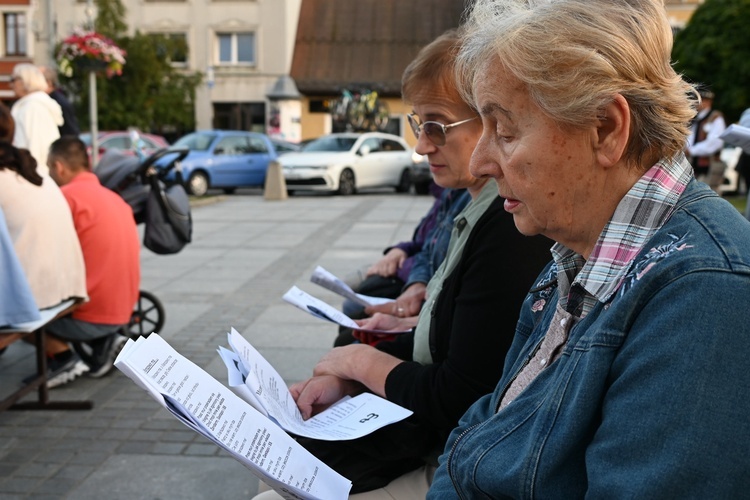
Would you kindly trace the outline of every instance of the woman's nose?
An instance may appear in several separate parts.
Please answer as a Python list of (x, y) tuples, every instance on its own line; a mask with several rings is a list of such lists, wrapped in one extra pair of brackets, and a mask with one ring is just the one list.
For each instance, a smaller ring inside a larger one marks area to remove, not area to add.
[(497, 161), (495, 161), (490, 153), (483, 145), (481, 139), (480, 140), (472, 154), (470, 161), (469, 168), (472, 175), (477, 178), (494, 178), (496, 179), (502, 176), (502, 170)]

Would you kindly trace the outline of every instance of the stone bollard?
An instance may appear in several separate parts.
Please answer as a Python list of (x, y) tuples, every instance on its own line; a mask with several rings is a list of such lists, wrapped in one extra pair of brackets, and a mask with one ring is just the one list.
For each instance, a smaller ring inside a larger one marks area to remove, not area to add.
[(285, 180), (283, 173), (283, 170), (279, 162), (275, 161), (271, 161), (269, 164), (266, 175), (264, 190), (264, 200), (284, 200), (288, 198)]

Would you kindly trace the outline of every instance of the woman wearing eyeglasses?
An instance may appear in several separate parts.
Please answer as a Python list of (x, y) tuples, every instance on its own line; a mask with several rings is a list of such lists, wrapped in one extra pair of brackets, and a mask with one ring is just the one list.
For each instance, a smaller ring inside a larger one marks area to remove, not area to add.
[[(440, 451), (465, 409), (493, 388), (500, 376), (521, 304), (535, 277), (549, 258), (550, 241), (545, 238), (528, 238), (519, 234), (497, 193), (496, 183), (474, 178), (468, 170), (471, 155), (483, 129), (475, 111), (462, 100), (454, 85), (453, 66), (458, 34), (451, 30), (424, 48), (406, 70), (402, 79), (403, 97), (414, 106), (409, 121), (418, 139), (417, 152), (428, 157), (435, 183), (447, 188), (466, 188), (473, 199), (456, 218), (446, 258), (428, 284), (426, 302), (418, 319), (379, 314), (368, 320), (390, 329), (416, 325), (414, 332), (374, 346), (355, 344), (333, 349), (317, 363), (313, 377), (290, 388), (305, 418), (345, 396), (367, 391), (375, 393), (413, 411), (413, 416), (354, 441), (325, 442), (304, 438), (298, 441), (315, 455), (353, 482), (354, 498), (424, 498)], [(274, 498), (273, 493), (266, 493), (260, 498)]]

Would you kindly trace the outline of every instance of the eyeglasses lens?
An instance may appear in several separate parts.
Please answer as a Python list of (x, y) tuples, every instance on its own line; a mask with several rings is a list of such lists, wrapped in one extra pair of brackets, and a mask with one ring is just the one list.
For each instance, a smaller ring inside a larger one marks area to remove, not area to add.
[(430, 140), (434, 144), (438, 146), (442, 146), (446, 144), (446, 139), (445, 130), (442, 125), (436, 122), (426, 122), (422, 124), (422, 128), (427, 135)]
[(411, 128), (416, 138), (419, 139), (421, 131), (424, 131), (430, 141), (437, 146), (443, 146), (446, 141), (445, 130), (438, 122), (426, 122), (420, 125), (412, 115), (406, 115)]

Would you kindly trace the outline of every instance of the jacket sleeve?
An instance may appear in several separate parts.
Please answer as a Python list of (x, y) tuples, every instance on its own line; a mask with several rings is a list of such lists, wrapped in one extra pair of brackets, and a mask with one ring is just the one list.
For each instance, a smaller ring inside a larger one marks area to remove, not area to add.
[(542, 237), (525, 237), (516, 230), (511, 216), (501, 210), (488, 211), (473, 230), (477, 232), (467, 243), (460, 261), (453, 273), (447, 279), (435, 308), (436, 316), (431, 319), (440, 332), (435, 340), (434, 364), (427, 365), (411, 362), (401, 363), (387, 376), (385, 389), (388, 399), (410, 409), (423, 421), (428, 422), (447, 435), (470, 405), (483, 395), (492, 391), (500, 377), (505, 356), (512, 341), (521, 304), (535, 278), (549, 258), (549, 240)]

